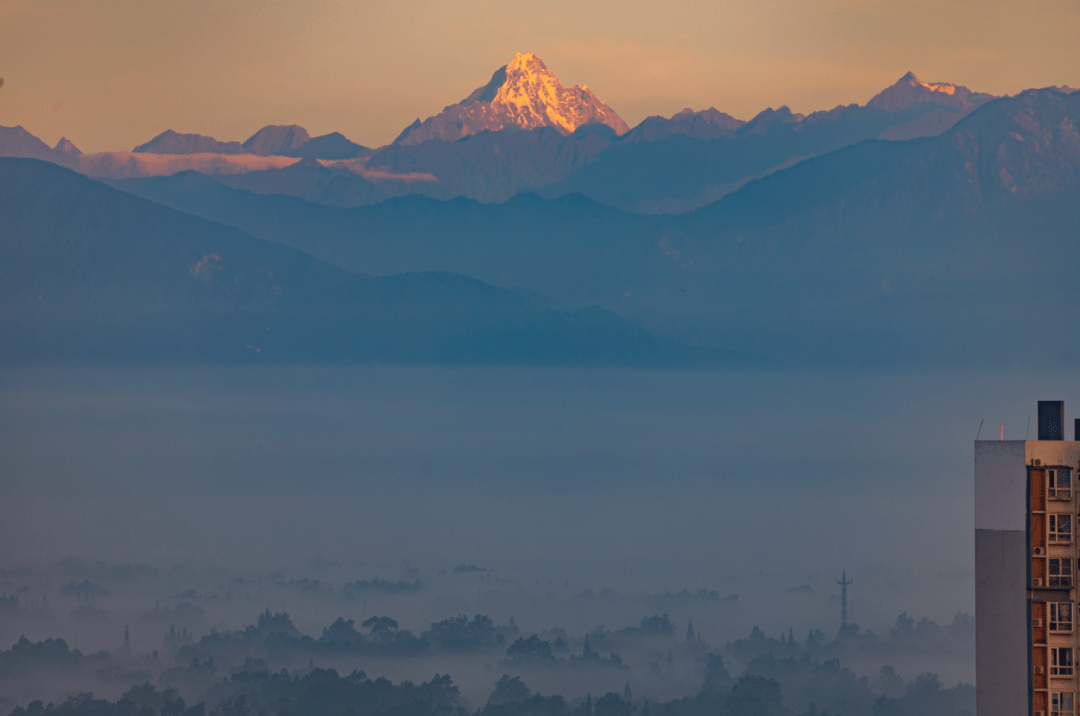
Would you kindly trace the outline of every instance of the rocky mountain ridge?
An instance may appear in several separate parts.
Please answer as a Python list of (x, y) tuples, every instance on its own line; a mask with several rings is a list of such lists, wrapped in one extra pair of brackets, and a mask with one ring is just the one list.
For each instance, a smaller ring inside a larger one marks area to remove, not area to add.
[[(1080, 222), (1080, 94), (1037, 89), (985, 104), (941, 136), (897, 143), (871, 139), (795, 164), (753, 181), (704, 208), (674, 217), (625, 214), (572, 193), (548, 200), (526, 193), (499, 204), (408, 196), (349, 210), (233, 189), (200, 174), (132, 181), (119, 185), (152, 200), (292, 246), (350, 270), (377, 274), (436, 270), (460, 272), (497, 285), (525, 289), (567, 307), (597, 305), (627, 317), (649, 332), (682, 342), (800, 365), (976, 364), (1030, 359), (1029, 343), (1043, 334), (1056, 336), (1040, 360), (1076, 362), (1080, 341), (1059, 331), (1076, 319), (1080, 295), (1069, 273), (1080, 257), (1075, 231)], [(453, 148), (494, 136), (489, 134), (445, 145)]]
[(966, 87), (947, 83), (929, 83), (921, 81), (914, 73), (909, 71), (894, 84), (873, 97), (866, 105), (892, 112), (902, 111), (922, 103), (932, 103), (968, 112), (996, 97), (987, 93), (974, 92)]
[(452, 141), (481, 132), (549, 127), (567, 135), (586, 125), (601, 124), (611, 127), (619, 136), (628, 132), (630, 127), (585, 85), (564, 86), (539, 58), (530, 53), (516, 53), (508, 64), (496, 71), (489, 82), (473, 92), (461, 102), (446, 108), (440, 113), (423, 121), (418, 119), (395, 140), (395, 144), (418, 144), (435, 139)]
[(222, 142), (206, 135), (178, 133), (170, 129), (163, 132), (147, 142), (134, 148), (131, 153), (171, 155), (210, 154), (300, 157), (332, 160), (354, 158), (365, 152), (366, 148), (349, 140), (337, 132), (312, 138), (306, 129), (298, 125), (269, 125), (262, 128), (242, 143), (237, 141)]
[[(298, 125), (265, 127), (241, 144), (167, 132), (138, 153), (102, 153), (85, 155), (49, 148), (24, 131), (0, 128), (0, 155), (43, 158), (95, 177), (110, 179), (167, 175), (192, 169), (256, 193), (278, 193), (340, 207), (359, 206), (417, 193), (444, 200), (458, 196), (498, 203), (526, 190), (550, 198), (579, 192), (608, 206), (643, 214), (679, 214), (705, 206), (752, 180), (791, 165), (869, 139), (905, 140), (940, 135), (992, 97), (955, 84), (924, 82), (910, 72), (863, 105), (853, 104), (802, 115), (785, 106), (765, 109), (747, 122), (712, 108), (698, 111), (687, 108), (671, 117), (651, 116), (623, 135), (609, 122), (589, 120), (587, 113), (571, 122), (565, 109), (573, 104), (546, 101), (566, 89), (536, 56), (520, 54), (485, 85), (425, 123), (418, 120), (397, 142), (375, 150), (365, 149), (336, 133), (313, 138)], [(182, 154), (206, 149), (218, 146), (222, 153)], [(1070, 88), (1048, 88), (1067, 95)], [(592, 122), (567, 130), (579, 120)]]
[(440, 272), (378, 277), (347, 272), (301, 252), (119, 191), (53, 164), (29, 159), (1, 158), (0, 163), (0, 211), (6, 227), (0, 234), (0, 332), (7, 338), (0, 347), (0, 364), (83, 363), (251, 363), (256, 362), (594, 364), (641, 365), (678, 363), (706, 353), (652, 337), (609, 312), (594, 307), (576, 311), (549, 310), (512, 291), (457, 274)]

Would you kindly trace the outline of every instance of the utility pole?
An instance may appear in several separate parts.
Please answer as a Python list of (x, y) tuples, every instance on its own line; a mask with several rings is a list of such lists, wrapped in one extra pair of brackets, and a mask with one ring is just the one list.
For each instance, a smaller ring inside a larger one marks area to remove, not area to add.
[(842, 587), (842, 628), (848, 626), (847, 597), (847, 587), (853, 583), (853, 581), (846, 578), (846, 569), (842, 574), (842, 579), (835, 582)]

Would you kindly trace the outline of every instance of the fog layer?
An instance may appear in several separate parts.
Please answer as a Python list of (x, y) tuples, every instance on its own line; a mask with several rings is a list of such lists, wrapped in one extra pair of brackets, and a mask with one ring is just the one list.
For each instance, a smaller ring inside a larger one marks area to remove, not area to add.
[[(422, 580), (424, 594), (386, 603), (402, 626), (419, 634), (437, 621), (463, 613), (485, 613), (501, 625), (514, 615), (524, 634), (561, 627), (574, 637), (595, 629), (632, 627), (653, 611), (669, 611), (681, 630), (692, 617), (700, 635), (715, 643), (743, 636), (755, 625), (770, 634), (815, 629), (834, 634), (840, 620), (837, 579), (847, 569), (852, 620), (886, 634), (901, 611), (949, 624), (957, 613), (973, 612), (972, 444), (982, 420), (984, 439), (1004, 427), (1005, 438), (1023, 438), (1036, 399), (1077, 400), (1065, 375), (992, 373), (837, 376), (801, 374), (374, 367), (313, 369), (41, 369), (5, 372), (0, 385), (0, 451), (5, 457), (0, 492), (0, 562), (10, 589), (23, 585), (23, 602), (63, 599), (58, 585), (84, 575), (42, 577), (63, 558), (161, 567), (162, 585), (110, 604), (97, 629), (72, 613), (70, 633), (49, 622), (0, 622), (0, 643), (62, 635), (82, 650), (112, 649), (120, 642), (120, 622), (132, 621), (133, 646), (156, 650), (167, 625), (135, 620), (168, 594), (175, 576), (212, 568), (279, 586), (327, 568), (313, 557), (338, 563), (323, 577), (325, 594), (276, 587), (242, 603), (208, 603), (199, 631), (252, 624), (262, 608), (289, 610), (299, 631), (317, 635), (338, 616), (360, 620), (378, 612), (379, 596), (345, 607), (336, 596), (353, 580)], [(195, 599), (237, 591), (212, 575)], [(710, 602), (667, 598), (682, 589), (716, 593)], [(972, 679), (973, 665), (961, 664), (942, 676)], [(485, 576), (452, 571), (460, 565), (477, 565)], [(38, 577), (11, 577), (25, 567)]]

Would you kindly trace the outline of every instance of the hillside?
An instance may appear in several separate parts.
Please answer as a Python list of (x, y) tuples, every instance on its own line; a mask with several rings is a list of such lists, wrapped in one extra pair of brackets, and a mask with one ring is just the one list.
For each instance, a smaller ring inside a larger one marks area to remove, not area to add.
[(46, 162), (7, 158), (0, 161), (0, 209), (6, 220), (0, 243), (0, 323), (6, 337), (0, 357), (6, 363), (113, 361), (188, 362), (283, 361), (650, 364), (680, 362), (698, 354), (653, 338), (599, 308), (565, 312), (547, 310), (514, 293), (456, 274), (438, 272), (376, 277), (350, 273), (295, 250), (115, 190)]
[[(199, 176), (132, 181), (123, 188), (305, 250), (353, 270), (386, 273), (413, 270), (453, 270), (502, 286), (534, 291), (570, 308), (598, 303), (652, 331), (703, 345), (770, 354), (774, 360), (921, 362), (975, 355), (974, 360), (1005, 360), (1023, 347), (997, 330), (1000, 320), (1015, 323), (1015, 336), (1032, 336), (1076, 312), (1075, 290), (1067, 272), (1078, 251), (1080, 151), (1080, 95), (1041, 89), (985, 104), (942, 136), (903, 142), (871, 140), (811, 159), (752, 182), (707, 207), (682, 216), (644, 217), (617, 211), (577, 195), (546, 201), (528, 194), (495, 206), (462, 199), (444, 202), (416, 197), (391, 200), (376, 206), (341, 209), (233, 190)], [(1070, 337), (1054, 348), (1058, 358), (1079, 347)]]

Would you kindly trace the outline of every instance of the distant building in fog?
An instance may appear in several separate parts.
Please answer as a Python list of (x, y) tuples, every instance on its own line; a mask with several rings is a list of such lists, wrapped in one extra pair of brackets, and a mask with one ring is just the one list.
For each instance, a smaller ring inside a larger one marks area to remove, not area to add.
[[(975, 441), (975, 528), (977, 716), (1076, 716), (1077, 692), (1076, 572), (1078, 563), (1076, 474), (1080, 469), (1080, 442), (1064, 440), (1064, 403), (1059, 401), (1038, 402), (1038, 440)], [(1080, 420), (1075, 421), (1075, 429), (1080, 432)]]

